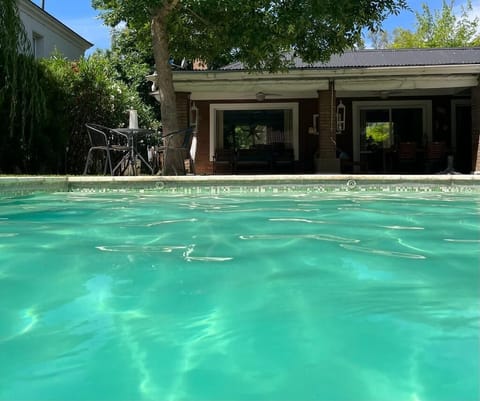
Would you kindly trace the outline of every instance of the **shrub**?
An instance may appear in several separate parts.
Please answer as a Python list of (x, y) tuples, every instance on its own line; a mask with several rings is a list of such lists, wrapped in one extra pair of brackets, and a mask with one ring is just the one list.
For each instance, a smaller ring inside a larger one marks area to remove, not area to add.
[(113, 127), (125, 126), (128, 121), (128, 110), (132, 108), (138, 110), (140, 125), (152, 128), (157, 128), (159, 124), (155, 119), (151, 109), (143, 104), (135, 90), (126, 86), (122, 81), (117, 79), (116, 72), (108, 58), (99, 52), (87, 58), (83, 58), (76, 62), (72, 62), (56, 55), (42, 62), (49, 82), (47, 91), (48, 106), (47, 129), (50, 140), (54, 139), (57, 145), (53, 147), (57, 156), (65, 154), (65, 172), (76, 174), (82, 171), (85, 158), (88, 147), (88, 140), (84, 123), (91, 122)]
[[(143, 127), (158, 128), (159, 123), (156, 119), (152, 106), (145, 97), (144, 79), (146, 66), (132, 58), (126, 63), (121, 61), (122, 56), (117, 53), (96, 53), (89, 57), (73, 62), (56, 53), (48, 59), (38, 61), (34, 59), (29, 41), (19, 17), (15, 0), (1, 0), (0, 5), (0, 87), (0, 120), (2, 124), (0, 131), (0, 173), (81, 173), (88, 148), (85, 122), (93, 122), (114, 127), (124, 126), (128, 120), (128, 110), (132, 108), (138, 110), (139, 122)], [(138, 90), (143, 84), (143, 91)]]

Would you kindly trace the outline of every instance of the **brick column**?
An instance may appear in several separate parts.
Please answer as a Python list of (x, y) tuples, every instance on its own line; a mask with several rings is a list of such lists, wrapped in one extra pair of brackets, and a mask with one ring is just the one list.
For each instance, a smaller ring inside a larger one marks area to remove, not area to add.
[(336, 134), (336, 97), (334, 85), (334, 81), (329, 81), (329, 90), (322, 90), (318, 91), (318, 112), (319, 116), (318, 125), (319, 136), (318, 141), (318, 148), (317, 153), (319, 157), (315, 161), (315, 172), (320, 173), (340, 173), (340, 166), (339, 159), (336, 158), (336, 147), (334, 142)]
[(186, 92), (176, 92), (176, 103), (177, 115), (178, 127), (179, 129), (188, 128), (190, 123), (189, 119), (190, 109), (190, 93)]
[(472, 170), (474, 174), (480, 174), (480, 83), (477, 87), (473, 88), (472, 87), (471, 102), (472, 128)]

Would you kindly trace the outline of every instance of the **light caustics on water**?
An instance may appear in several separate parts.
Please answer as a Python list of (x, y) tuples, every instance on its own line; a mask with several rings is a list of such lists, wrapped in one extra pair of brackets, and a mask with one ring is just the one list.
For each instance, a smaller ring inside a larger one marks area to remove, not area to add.
[(0, 199), (0, 400), (130, 399), (139, 400), (435, 400), (474, 400), (479, 395), (479, 230), (480, 196), (476, 194), (390, 194), (360, 193), (228, 194), (215, 196), (171, 195), (156, 191), (142, 193), (125, 191), (121, 193), (75, 193), (26, 196)]

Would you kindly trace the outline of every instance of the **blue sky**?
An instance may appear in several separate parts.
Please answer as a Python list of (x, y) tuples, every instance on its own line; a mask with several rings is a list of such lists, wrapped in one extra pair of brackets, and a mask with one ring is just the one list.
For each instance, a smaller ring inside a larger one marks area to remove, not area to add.
[[(86, 39), (96, 45), (86, 53), (88, 55), (97, 48), (106, 49), (110, 48), (110, 29), (103, 25), (102, 21), (98, 16), (99, 12), (91, 7), (91, 0), (45, 0), (45, 10)], [(399, 27), (410, 29), (414, 28), (415, 16), (412, 11), (403, 11), (400, 15), (391, 17), (385, 22), (384, 26), (387, 31), (393, 31), (394, 28)], [(421, 4), (427, 3), (431, 10), (440, 9), (442, 5), (442, 0), (408, 0), (409, 5), (412, 10), (421, 10)], [(480, 17), (480, 0), (473, 0), (474, 14)], [(455, 7), (460, 9), (460, 6), (466, 4), (466, 0), (455, 0)], [(33, 0), (36, 4), (40, 5), (42, 0)]]

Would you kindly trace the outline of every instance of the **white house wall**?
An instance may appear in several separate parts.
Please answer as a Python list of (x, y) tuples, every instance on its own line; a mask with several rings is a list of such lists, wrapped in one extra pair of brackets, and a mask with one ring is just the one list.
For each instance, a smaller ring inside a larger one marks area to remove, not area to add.
[(56, 49), (65, 57), (71, 60), (78, 60), (92, 44), (80, 36), (29, 0), (17, 0), (19, 15), (25, 28), (28, 37), (33, 45), (33, 39), (36, 35), (40, 40), (40, 45), (35, 54), (37, 58), (44, 57), (49, 57)]

